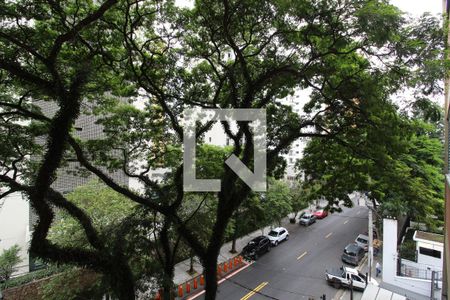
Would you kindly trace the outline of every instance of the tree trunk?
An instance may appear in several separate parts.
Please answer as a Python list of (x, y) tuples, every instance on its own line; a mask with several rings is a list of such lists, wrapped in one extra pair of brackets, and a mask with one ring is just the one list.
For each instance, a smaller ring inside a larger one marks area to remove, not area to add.
[(171, 225), (171, 221), (165, 220), (164, 226), (160, 233), (160, 240), (162, 247), (163, 251), (162, 258), (164, 268), (164, 272), (163, 276), (164, 276), (162, 284), (163, 290), (163, 300), (169, 300), (173, 299), (173, 291), (174, 285), (173, 280), (174, 276), (175, 260), (176, 246), (172, 247), (168, 233), (168, 230)]
[(227, 221), (221, 221), (219, 216), (216, 226), (213, 231), (211, 240), (210, 240), (208, 248), (206, 252), (205, 258), (203, 261), (203, 266), (205, 274), (205, 284), (206, 282), (205, 291), (205, 300), (213, 300), (216, 298), (217, 286), (218, 288), (217, 279), (217, 260), (220, 253), (221, 248)]
[(174, 285), (173, 286), (174, 268), (174, 264), (171, 262), (166, 262), (164, 268), (164, 275), (165, 277), (162, 284), (163, 292), (162, 299), (167, 300), (165, 299), (169, 300), (173, 298), (173, 294), (172, 296)]
[(112, 279), (111, 286), (119, 300), (135, 300), (135, 289), (133, 277), (131, 271), (127, 265), (122, 264), (118, 264), (113, 271), (116, 274), (111, 274), (113, 278)]
[(236, 241), (237, 239), (235, 235), (233, 235), (232, 246), (230, 252), (231, 253), (237, 253), (236, 246)]
[(204, 263), (205, 281), (205, 300), (215, 300), (218, 285), (217, 284), (217, 253), (216, 255), (212, 255), (208, 252), (208, 256)]
[(191, 249), (190, 262), (190, 269), (188, 271), (189, 274), (193, 274), (195, 272), (194, 267), (194, 254), (192, 250)]
[(238, 234), (238, 226), (237, 224), (238, 220), (236, 220), (235, 223), (235, 225), (232, 238), (232, 244), (231, 248), (230, 253), (237, 253), (236, 246), (236, 242)]

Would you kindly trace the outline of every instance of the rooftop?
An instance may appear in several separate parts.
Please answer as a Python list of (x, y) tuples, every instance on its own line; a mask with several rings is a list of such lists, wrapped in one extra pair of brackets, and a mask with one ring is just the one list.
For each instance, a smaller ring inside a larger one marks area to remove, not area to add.
[(444, 241), (444, 237), (443, 235), (427, 232), (417, 230), (414, 235), (413, 239), (415, 240), (419, 239), (423, 240), (436, 242), (439, 243), (443, 243)]

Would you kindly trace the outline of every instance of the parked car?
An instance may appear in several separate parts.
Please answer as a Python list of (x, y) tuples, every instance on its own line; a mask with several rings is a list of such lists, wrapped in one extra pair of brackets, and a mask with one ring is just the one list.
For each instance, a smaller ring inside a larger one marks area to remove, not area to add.
[(365, 253), (364, 249), (359, 246), (355, 243), (354, 243), (347, 245), (344, 249), (343, 253), (341, 257), (342, 261), (349, 264), (357, 266), (362, 259), (364, 257)]
[(320, 209), (316, 211), (312, 214), (318, 219), (322, 219), (328, 216), (328, 211), (324, 209)]
[(271, 244), (269, 239), (265, 236), (258, 236), (250, 241), (243, 249), (242, 254), (242, 256), (248, 259), (258, 260), (259, 256), (265, 253), (270, 251)]
[[(376, 230), (374, 227), (373, 234), (373, 238), (376, 239), (378, 238), (378, 235)], [(364, 235), (368, 236), (369, 235), (367, 230), (366, 232), (365, 230)]]
[(314, 214), (306, 213), (300, 219), (298, 224), (308, 226), (316, 222), (316, 216), (312, 215)]
[(363, 234), (359, 234), (355, 240), (355, 244), (356, 243), (367, 252), (368, 250), (369, 237), (368, 236)]
[(289, 234), (286, 228), (282, 227), (278, 227), (273, 229), (269, 232), (268, 237), (272, 245), (276, 246), (281, 242), (289, 239)]
[(352, 284), (354, 289), (364, 290), (366, 286), (366, 282), (367, 280), (366, 276), (361, 273), (355, 269), (342, 266), (342, 267), (338, 269), (334, 269), (330, 271), (326, 270), (326, 279), (328, 283), (336, 288), (345, 287), (350, 287)]

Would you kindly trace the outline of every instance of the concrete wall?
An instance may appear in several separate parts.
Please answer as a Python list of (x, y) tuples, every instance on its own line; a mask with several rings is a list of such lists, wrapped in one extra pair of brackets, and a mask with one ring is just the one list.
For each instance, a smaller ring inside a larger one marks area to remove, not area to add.
[[(422, 264), (412, 261), (404, 259), (401, 259), (402, 268), (403, 274), (406, 274), (406, 276), (413, 277), (417, 277), (418, 274), (418, 278), (431, 280), (432, 276), (432, 271), (442, 272), (442, 266), (437, 267), (435, 266)], [(411, 275), (413, 274), (416, 274), (416, 276)], [(412, 274), (408, 274), (409, 271)], [(443, 275), (439, 275), (437, 276), (441, 276)], [(442, 278), (439, 279), (442, 280)]]
[[(383, 221), (383, 247), (382, 280), (387, 283), (415, 293), (427, 296), (431, 295), (431, 281), (429, 280), (418, 279), (414, 278), (397, 276), (397, 260), (398, 256), (397, 247), (397, 220), (393, 218), (385, 218)], [(441, 295), (436, 295), (439, 300)], [(441, 287), (441, 283), (439, 283), (439, 287)]]
[(17, 270), (16, 275), (28, 272), (29, 270), (29, 263), (28, 246), (30, 238), (29, 225), (29, 205), (27, 200), (23, 198), (20, 193), (14, 193), (5, 197), (3, 205), (0, 209), (0, 252), (16, 244), (21, 248), (20, 255), (22, 262), (17, 265)]
[[(450, 177), (447, 173), (445, 183), (445, 212), (444, 235), (444, 252), (443, 267), (444, 285), (442, 291), (442, 299), (448, 299), (448, 291), (450, 288), (450, 240), (449, 236), (450, 218)], [(447, 120), (446, 124), (449, 122)]]
[[(443, 254), (443, 246), (437, 245), (433, 243), (428, 243), (420, 241), (419, 240), (416, 244), (417, 258), (417, 262), (420, 264), (424, 264), (430, 266), (434, 269), (437, 269), (442, 270), (443, 262), (442, 256)], [(419, 247), (426, 248), (436, 250), (441, 252), (441, 258), (436, 258), (431, 256), (420, 254)]]
[(397, 257), (397, 219), (389, 219), (385, 218), (383, 221), (383, 251), (382, 274), (382, 280), (389, 283), (393, 282), (396, 275)]

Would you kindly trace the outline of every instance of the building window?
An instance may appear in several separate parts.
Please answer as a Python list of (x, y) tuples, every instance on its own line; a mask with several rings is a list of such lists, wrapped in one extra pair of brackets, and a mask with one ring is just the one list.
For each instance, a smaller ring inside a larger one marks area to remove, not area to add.
[(422, 247), (419, 247), (419, 252), (420, 254), (429, 256), (441, 259), (441, 251), (436, 250)]
[(230, 142), (230, 140), (227, 136), (226, 141), (226, 145), (229, 146)]
[(209, 138), (209, 143), (213, 142), (212, 141), (212, 138), (210, 136)]
[(80, 127), (75, 127), (73, 128), (77, 131), (82, 131), (82, 128)]

